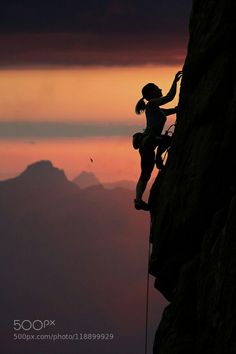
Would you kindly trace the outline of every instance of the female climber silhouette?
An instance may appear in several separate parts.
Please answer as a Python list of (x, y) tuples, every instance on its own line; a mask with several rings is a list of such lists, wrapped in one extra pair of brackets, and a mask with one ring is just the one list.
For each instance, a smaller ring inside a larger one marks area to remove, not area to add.
[[(136, 197), (134, 201), (135, 207), (138, 210), (149, 210), (148, 204), (142, 200), (143, 195), (152, 172), (155, 165), (160, 170), (163, 166), (162, 154), (170, 145), (171, 137), (167, 135), (161, 135), (166, 121), (166, 116), (176, 113), (177, 107), (170, 109), (164, 109), (159, 107), (173, 100), (176, 94), (177, 82), (182, 78), (182, 71), (179, 71), (175, 76), (173, 83), (167, 95), (163, 96), (160, 88), (153, 83), (149, 83), (142, 88), (142, 97), (136, 105), (135, 112), (138, 114), (145, 112), (146, 118), (146, 128), (143, 133), (139, 148), (139, 152), (141, 157), (141, 174), (136, 187)], [(157, 153), (155, 155), (155, 150), (158, 145)], [(146, 104), (144, 100), (148, 101)]]

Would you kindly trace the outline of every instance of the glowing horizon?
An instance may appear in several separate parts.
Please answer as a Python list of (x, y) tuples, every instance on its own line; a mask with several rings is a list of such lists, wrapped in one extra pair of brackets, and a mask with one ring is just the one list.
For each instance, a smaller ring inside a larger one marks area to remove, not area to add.
[[(11, 140), (2, 141), (0, 148), (0, 163), (2, 167), (0, 175), (0, 180), (2, 180), (15, 177), (25, 170), (26, 166), (40, 160), (50, 160), (56, 168), (63, 169), (69, 179), (72, 180), (83, 171), (93, 172), (103, 183), (121, 180), (136, 180), (139, 172), (139, 156), (137, 152), (131, 148), (131, 138), (120, 137), (98, 138), (74, 139), (68, 139), (54, 140), (48, 139), (35, 141)], [(94, 162), (89, 161), (91, 156)]]
[[(53, 121), (76, 122), (111, 121), (130, 122), (131, 118), (136, 118), (134, 111), (134, 106), (141, 95), (140, 93), (142, 86), (148, 82), (157, 82), (159, 86), (163, 88), (163, 93), (167, 93), (173, 80), (175, 72), (182, 68), (176, 67), (161, 67), (146, 66), (142, 67), (114, 67), (110, 68), (96, 67), (71, 69), (35, 70), (30, 69), (26, 70), (0, 70), (0, 121)], [(172, 104), (176, 105), (177, 99), (175, 99)]]
[[(131, 143), (132, 134), (145, 128), (145, 115), (137, 116), (134, 112), (134, 108), (141, 95), (141, 87), (148, 82), (156, 82), (163, 90), (163, 94), (167, 93), (173, 80), (175, 73), (181, 68), (177, 67), (145, 66), (141, 67), (99, 67), (44, 70), (0, 70), (0, 129), (2, 129), (0, 154), (1, 172), (0, 179), (14, 177), (23, 171), (27, 165), (39, 160), (51, 160), (56, 167), (62, 168), (71, 180), (83, 170), (92, 171), (102, 182), (110, 182), (120, 180), (137, 180), (139, 174), (140, 164), (138, 152), (133, 150)], [(68, 135), (76, 129), (76, 123), (78, 130), (78, 136), (69, 139)], [(4, 138), (4, 132), (7, 124), (14, 128), (12, 133), (8, 131)], [(174, 101), (166, 106), (172, 107), (177, 104), (178, 92)], [(91, 165), (89, 158), (92, 154), (95, 158), (95, 164)], [(176, 117), (167, 118), (170, 125)], [(88, 130), (84, 129), (83, 124), (89, 125)], [(135, 126), (140, 127), (132, 132)], [(119, 124), (124, 127), (120, 131)], [(30, 131), (32, 123), (34, 127)], [(36, 130), (37, 134), (33, 134)]]

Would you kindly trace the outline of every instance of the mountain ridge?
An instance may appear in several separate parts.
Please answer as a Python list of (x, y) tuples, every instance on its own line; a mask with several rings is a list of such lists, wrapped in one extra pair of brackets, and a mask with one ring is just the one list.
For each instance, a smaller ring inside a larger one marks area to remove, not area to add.
[[(36, 351), (48, 354), (55, 354), (61, 351), (61, 341), (56, 342), (48, 346), (44, 343), (26, 342), (20, 343), (12, 340), (12, 322), (14, 318), (26, 319), (40, 319), (51, 318), (56, 320), (56, 333), (75, 333), (79, 329), (84, 332), (94, 331), (99, 332), (108, 330), (120, 339), (110, 343), (100, 342), (100, 350), (105, 354), (125, 352), (128, 340), (132, 340), (132, 346), (136, 352), (142, 344), (143, 325), (143, 314), (138, 312), (144, 301), (143, 286), (146, 274), (145, 270), (147, 241), (143, 235), (148, 228), (148, 216), (141, 213), (138, 219), (133, 204), (133, 192), (122, 188), (111, 190), (98, 186), (82, 189), (71, 182), (56, 168), (50, 163), (40, 162), (13, 179), (0, 183), (0, 215), (1, 231), (0, 264), (2, 280), (4, 284), (1, 295), (1, 317), (0, 321), (2, 330), (1, 347), (5, 354), (19, 353), (30, 354)], [(65, 351), (74, 354), (78, 353), (78, 342), (68, 341), (65, 345)], [(89, 353), (97, 354), (97, 342), (89, 343)], [(85, 354), (88, 350), (88, 343), (79, 343), (79, 350)], [(160, 313), (162, 302), (161, 296), (155, 312)], [(40, 181), (44, 181), (38, 189), (37, 185)], [(35, 174), (40, 174), (40, 180)], [(127, 308), (127, 298), (130, 304)]]

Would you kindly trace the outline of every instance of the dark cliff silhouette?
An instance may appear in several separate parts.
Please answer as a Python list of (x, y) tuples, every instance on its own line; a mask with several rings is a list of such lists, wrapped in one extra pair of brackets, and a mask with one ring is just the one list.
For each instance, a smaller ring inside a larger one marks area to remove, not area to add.
[(236, 181), (235, 171), (236, 93), (236, 59), (235, 55), (236, 13), (236, 4), (228, 0), (198, 1), (194, 0), (190, 25), (190, 37), (187, 56), (184, 66), (176, 128), (171, 149), (165, 169), (159, 174), (152, 188), (149, 201), (152, 215), (151, 236), (153, 247), (150, 264), (150, 273), (156, 277), (155, 286), (172, 302), (164, 311), (162, 320), (157, 332), (154, 347), (154, 353), (163, 354), (208, 353), (221, 354), (232, 353), (236, 351), (235, 320), (235, 310), (236, 306), (235, 289), (236, 266), (235, 259), (236, 241), (235, 237), (236, 217), (235, 201)]

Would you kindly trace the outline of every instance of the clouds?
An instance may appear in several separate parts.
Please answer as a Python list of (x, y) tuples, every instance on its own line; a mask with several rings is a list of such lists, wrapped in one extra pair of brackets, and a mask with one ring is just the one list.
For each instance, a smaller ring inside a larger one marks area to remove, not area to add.
[(149, 36), (147, 39), (144, 35), (136, 37), (129, 34), (125, 36), (118, 35), (108, 36), (102, 36), (95, 34), (88, 34), (60, 33), (48, 34), (9, 34), (0, 36), (0, 47), (3, 48), (0, 58), (0, 65), (3, 67), (25, 67), (29, 66), (33, 67), (42, 66), (46, 67), (55, 65), (60, 66), (88, 66), (92, 65), (109, 66), (124, 66), (150, 64), (169, 65), (182, 64), (185, 56), (186, 38), (182, 37), (171, 36), (163, 38), (160, 36)]
[(134, 132), (138, 131), (142, 131), (141, 125), (131, 125), (119, 123), (83, 123), (68, 123), (60, 122), (62, 123), (44, 122), (0, 122), (0, 139), (21, 138), (39, 139), (52, 138), (50, 139), (65, 138), (83, 138), (92, 137), (127, 136), (131, 136)]
[(0, 30), (8, 32), (68, 32), (81, 33), (83, 32), (102, 33), (107, 35), (115, 33), (150, 33), (153, 31), (164, 31), (172, 33), (174, 29), (179, 32), (185, 32), (188, 20), (188, 16), (190, 4), (190, 0), (181, 0), (177, 2), (173, 0), (90, 0), (83, 1), (73, 0), (43, 0), (36, 2), (29, 0), (20, 1), (12, 0), (6, 0), (1, 2), (1, 13)]
[(46, 1), (34, 2), (26, 0), (22, 4), (17, 1), (6, 1), (1, 5), (0, 24), (0, 45), (1, 49), (0, 62), (1, 67), (9, 66), (66, 65), (133, 65), (158, 63), (165, 64), (179, 63), (182, 59), (188, 36), (187, 32), (190, 4), (190, 0), (184, 0), (177, 2), (170, 0), (162, 1), (144, 0), (103, 0), (97, 1), (93, 0), (81, 1), (74, 0), (66, 1)]

